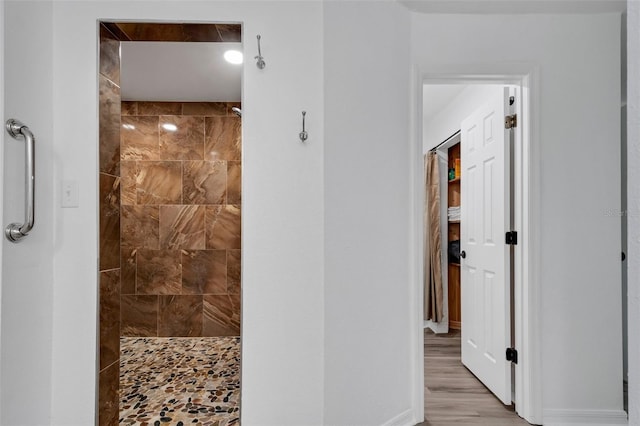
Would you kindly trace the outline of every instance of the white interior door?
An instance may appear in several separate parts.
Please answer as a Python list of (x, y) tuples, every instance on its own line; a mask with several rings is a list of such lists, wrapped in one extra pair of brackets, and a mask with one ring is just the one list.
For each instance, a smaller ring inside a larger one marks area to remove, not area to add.
[(509, 229), (509, 205), (508, 131), (504, 127), (504, 119), (507, 109), (507, 93), (500, 89), (496, 94), (464, 121), (461, 127), (461, 249), (465, 256), (461, 261), (462, 363), (477, 377), (505, 404), (511, 404), (511, 366), (505, 357), (505, 349), (510, 346), (510, 327), (509, 246), (505, 244), (505, 234)]

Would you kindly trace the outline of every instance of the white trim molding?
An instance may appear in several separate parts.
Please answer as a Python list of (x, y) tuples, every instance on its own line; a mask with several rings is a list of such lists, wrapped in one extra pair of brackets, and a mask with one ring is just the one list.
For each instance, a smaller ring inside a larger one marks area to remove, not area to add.
[(423, 302), (424, 298), (423, 277), (423, 228), (422, 213), (424, 192), (421, 185), (423, 173), (422, 146), (422, 76), (418, 67), (413, 66), (409, 97), (411, 101), (410, 110), (409, 149), (410, 157), (409, 169), (412, 177), (409, 183), (411, 194), (411, 207), (409, 221), (409, 263), (411, 284), (409, 288), (411, 316), (409, 327), (411, 347), (410, 370), (412, 385), (412, 420), (416, 420), (411, 425), (422, 422), (425, 416), (424, 395), (424, 325)]
[(523, 117), (519, 145), (516, 155), (516, 183), (520, 191), (516, 191), (515, 209), (516, 227), (522, 234), (522, 241), (529, 241), (516, 249), (515, 323), (516, 331), (516, 348), (529, 360), (515, 365), (516, 381), (515, 403), (519, 415), (532, 424), (542, 424), (542, 339), (540, 323), (537, 319), (541, 310), (540, 277), (540, 227), (541, 207), (540, 132), (540, 72), (537, 64), (524, 67), (519, 85), (522, 91), (518, 113)]
[(410, 408), (389, 420), (380, 426), (414, 426), (417, 422), (413, 415), (413, 410), (414, 409)]
[[(449, 332), (448, 319), (444, 315), (442, 321), (438, 323), (428, 320), (424, 321), (424, 329), (428, 328), (432, 330), (436, 334), (445, 334)], [(445, 296), (445, 301), (447, 300)]]
[[(5, 11), (5, 0), (0, 0), (0, 20), (3, 24), (3, 28), (0, 32), (0, 90), (3, 94), (0, 98), (0, 122), (4, 122), (5, 117), (4, 106), (5, 80), (4, 75), (5, 37), (4, 33)], [(3, 191), (4, 183), (4, 150), (0, 150), (0, 204), (4, 206), (4, 195)], [(0, 305), (1, 307), (3, 284), (2, 280), (3, 272), (3, 262), (0, 260)], [(5, 133), (3, 130), (0, 136), (0, 143), (4, 148)], [(3, 215), (3, 209), (0, 209), (0, 224), (4, 224)], [(3, 259), (3, 244), (0, 244), (0, 259)], [(0, 388), (0, 402), (1, 400), (2, 391)], [(1, 323), (2, 313), (0, 310), (0, 321)], [(0, 418), (2, 418), (1, 413), (1, 403), (0, 406)], [(0, 366), (2, 365), (2, 361), (0, 358)], [(9, 391), (5, 389), (4, 392)]]
[(544, 409), (544, 426), (594, 425), (603, 426), (624, 425), (628, 425), (627, 414), (624, 410), (577, 410), (555, 409)]

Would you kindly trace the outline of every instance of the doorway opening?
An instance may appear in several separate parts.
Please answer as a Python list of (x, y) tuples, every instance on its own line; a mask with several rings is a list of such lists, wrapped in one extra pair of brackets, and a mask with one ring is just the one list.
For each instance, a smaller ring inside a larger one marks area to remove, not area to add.
[(98, 423), (135, 425), (159, 422), (175, 424), (203, 423), (204, 419), (226, 426), (240, 424), (240, 363), (242, 152), (241, 120), (242, 24), (143, 23), (99, 21), (99, 98), (100, 206), (99, 397)]
[[(513, 405), (512, 365), (502, 357), (506, 349), (513, 347), (512, 271), (511, 246), (499, 240), (512, 229), (512, 150), (515, 126), (505, 129), (504, 117), (515, 116), (516, 87), (497, 85), (425, 85), (423, 89), (425, 134), (424, 138), (426, 182), (425, 229), (428, 236), (426, 245), (429, 285), (425, 287), (425, 356), (427, 363), (425, 386), (428, 393), (425, 403), (429, 420), (444, 419), (452, 415), (470, 420), (481, 414), (484, 422), (492, 422), (496, 419), (511, 420), (510, 424), (528, 424), (515, 414)], [(442, 408), (443, 401), (457, 406), (467, 415)], [(441, 134), (454, 134), (439, 142)], [(441, 374), (448, 367), (449, 374)]]
[[(537, 312), (537, 295), (530, 285), (535, 276), (531, 273), (537, 238), (530, 233), (535, 203), (536, 165), (533, 159), (537, 153), (531, 142), (535, 136), (531, 123), (533, 74), (527, 72), (517, 76), (471, 76), (456, 72), (427, 76), (421, 81), (425, 89), (420, 98), (422, 130), (419, 140), (420, 158), (427, 154), (417, 167), (422, 177), (424, 167), (438, 163), (440, 205), (436, 213), (419, 205), (421, 221), (426, 210), (422, 227), (425, 237), (421, 265), (427, 278), (421, 287), (425, 310), (420, 312), (420, 339), (425, 345), (419, 351), (425, 367), (424, 397), (426, 424), (465, 416), (471, 421), (512, 420), (514, 424), (539, 423), (538, 365), (540, 357), (532, 343), (537, 340), (537, 329), (529, 320), (533, 312)], [(434, 278), (429, 246), (435, 246), (429, 231), (429, 216), (434, 216), (440, 238), (440, 255), (437, 262), (444, 285), (438, 294), (432, 290)], [(468, 391), (471, 382), (477, 395), (464, 394), (450, 378), (437, 374), (445, 367)], [(486, 147), (503, 144), (506, 149), (502, 154), (473, 158)], [(489, 258), (477, 251), (482, 242), (498, 251)], [(505, 117), (517, 115), (518, 127), (505, 131)], [(518, 365), (507, 360), (507, 349), (516, 349), (520, 355)], [(511, 230), (518, 232), (518, 245), (505, 244)], [(489, 268), (473, 263), (472, 258), (484, 262), (498, 260), (502, 262)], [(429, 189), (422, 180), (418, 199), (427, 200)], [(492, 110), (487, 109), (492, 98), (503, 104)], [(503, 207), (495, 203), (496, 195), (506, 203)], [(501, 134), (508, 138), (503, 142), (495, 138)], [(452, 403), (452, 396), (458, 397), (459, 403)], [(483, 398), (488, 398), (486, 403), (477, 404)], [(434, 159), (428, 161), (429, 151)], [(437, 312), (438, 298), (441, 306)]]

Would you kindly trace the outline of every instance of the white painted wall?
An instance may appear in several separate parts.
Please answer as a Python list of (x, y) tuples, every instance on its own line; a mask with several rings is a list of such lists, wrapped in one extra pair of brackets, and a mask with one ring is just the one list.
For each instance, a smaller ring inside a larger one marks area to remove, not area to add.
[(325, 112), (325, 351), (325, 425), (351, 425), (410, 424), (412, 399), (409, 361), (414, 356), (410, 351), (411, 308), (409, 271), (410, 171), (409, 138), (410, 24), (408, 11), (393, 2), (326, 2), (324, 6)]
[(543, 373), (545, 425), (584, 421), (583, 415), (602, 424), (619, 423), (622, 409), (622, 364), (620, 272), (620, 218), (606, 216), (606, 210), (620, 207), (620, 48), (620, 15), (483, 15), (426, 15), (413, 13), (412, 18), (413, 57), (423, 72), (439, 72), (443, 67), (468, 65), (496, 69), (500, 64), (525, 63), (540, 69), (540, 87), (541, 219), (541, 306)]
[[(423, 152), (426, 153), (431, 149), (444, 141), (456, 132), (460, 130), (461, 122), (465, 119), (484, 103), (488, 97), (504, 87), (504, 85), (497, 85), (486, 84), (482, 85), (464, 85), (467, 87), (461, 92), (452, 98), (441, 110), (430, 117), (425, 117), (423, 124)], [(422, 98), (425, 105), (429, 102), (429, 98)]]
[[(35, 135), (36, 171), (35, 203), (36, 207), (35, 226), (29, 236), (18, 244), (8, 243), (2, 235), (2, 262), (4, 266), (2, 273), (2, 320), (0, 366), (2, 397), (0, 401), (1, 412), (0, 423), (4, 425), (49, 425), (52, 363), (51, 358), (52, 323), (53, 227), (53, 135), (52, 102), (53, 82), (50, 77), (52, 66), (52, 1), (31, 2), (6, 1), (3, 31), (5, 36), (4, 99), (5, 110), (2, 119), (2, 133), (5, 134), (4, 121), (8, 118), (16, 118), (28, 125)], [(24, 222), (24, 143), (4, 135), (4, 197), (3, 201), (4, 219), (2, 229), (9, 222)], [(95, 339), (86, 342), (93, 346)], [(95, 284), (95, 272), (92, 279)]]
[(628, 326), (629, 330), (628, 339), (629, 415), (629, 425), (640, 425), (640, 248), (640, 83), (637, 77), (640, 73), (640, 2), (633, 0), (629, 0), (627, 15), (627, 151), (627, 200), (628, 214), (627, 218), (628, 232), (627, 238), (628, 250), (627, 254), (628, 270)]
[[(254, 35), (261, 33), (267, 68), (261, 72), (248, 61), (244, 76), (243, 350), (243, 425), (378, 424), (394, 418), (400, 423), (410, 414), (409, 333), (408, 231), (409, 203), (408, 143), (409, 13), (395, 3), (330, 5), (323, 10), (318, 2), (56, 2), (46, 7), (32, 2), (44, 24), (24, 27), (21, 38), (9, 41), (26, 52), (37, 51), (52, 63), (33, 72), (54, 97), (41, 105), (53, 130), (49, 183), (71, 180), (80, 181), (80, 208), (62, 210), (50, 200), (47, 209), (55, 214), (53, 246), (38, 258), (53, 257), (54, 270), (33, 280), (53, 287), (53, 304), (42, 302), (43, 312), (50, 312), (50, 334), (28, 336), (37, 344), (54, 342), (51, 348), (30, 352), (36, 362), (53, 362), (42, 375), (27, 375), (27, 382), (39, 380), (42, 396), (30, 391), (30, 411), (14, 424), (84, 425), (93, 423), (96, 356), (97, 186), (97, 19), (122, 19), (243, 21), (247, 57), (254, 55)], [(299, 143), (300, 110), (307, 110), (307, 129), (311, 135), (306, 144)], [(331, 160), (324, 163), (324, 129), (332, 130)], [(323, 76), (327, 78), (330, 119), (325, 127)], [(330, 289), (324, 292), (325, 253), (331, 255), (326, 264)], [(13, 389), (19, 378), (13, 376), (2, 384), (5, 389)], [(7, 82), (7, 86), (20, 83), (24, 77), (16, 72)], [(390, 23), (397, 30), (383, 33), (375, 30)], [(324, 327), (329, 327), (333, 338), (324, 345)], [(325, 223), (324, 202), (332, 204)], [(331, 318), (325, 321), (325, 297), (330, 298), (326, 311)], [(323, 64), (323, 53), (331, 53), (331, 60)], [(12, 332), (25, 330), (13, 322)], [(380, 87), (374, 93), (370, 89), (372, 81)], [(326, 242), (336, 251), (323, 249)], [(381, 50), (392, 53), (376, 57)], [(330, 15), (323, 26), (323, 13)]]
[[(215, 2), (149, 1), (129, 2), (101, 1), (89, 2), (59, 1), (53, 2), (8, 2), (7, 10), (6, 114), (18, 116), (31, 125), (38, 137), (39, 215), (32, 238), (20, 246), (5, 248), (4, 302), (2, 324), (3, 424), (92, 425), (95, 413), (97, 298), (97, 132), (97, 19), (244, 22), (245, 58), (255, 56), (255, 34), (262, 34), (262, 50), (268, 66), (260, 72), (249, 59), (244, 70), (243, 129), (244, 156), (243, 209), (243, 365), (242, 422), (246, 425), (318, 425), (323, 423), (323, 384), (324, 320), (323, 115), (322, 8), (320, 2)], [(80, 182), (80, 208), (60, 210), (58, 183), (64, 179)], [(306, 110), (309, 139), (304, 145), (298, 140), (302, 110)], [(30, 57), (31, 67), (24, 66), (24, 56)], [(9, 193), (8, 212), (14, 203)]]
[[(392, 2), (240, 2), (58, 1), (52, 2), (6, 2), (6, 115), (17, 114), (34, 128), (41, 147), (39, 202), (41, 213), (29, 252), (35, 260), (18, 279), (16, 263), (26, 244), (4, 255), (2, 315), (2, 424), (88, 425), (93, 423), (96, 357), (97, 193), (97, 19), (131, 19), (243, 21), (245, 33), (245, 57), (255, 56), (254, 35), (261, 33), (267, 68), (261, 72), (248, 61), (244, 73), (244, 206), (243, 425), (409, 424), (411, 420), (410, 354), (409, 221), (411, 214), (409, 126), (409, 40), (413, 40), (413, 58), (423, 71), (445, 64), (521, 61), (541, 66), (542, 244), (544, 407), (560, 417), (568, 408), (605, 417), (621, 408), (621, 350), (620, 327), (619, 219), (604, 216), (605, 209), (619, 207), (619, 18), (615, 16), (434, 16), (411, 14)], [(81, 182), (80, 209), (58, 208), (58, 181), (69, 178)], [(634, 412), (638, 419), (638, 340), (629, 340)], [(639, 324), (637, 282), (630, 291), (630, 324)], [(301, 109), (307, 110), (309, 140), (303, 145), (297, 139)], [(640, 93), (630, 81), (629, 117), (636, 117)], [(30, 54), (36, 66), (26, 69), (13, 59), (21, 51)], [(630, 178), (630, 209), (639, 206), (637, 179)], [(16, 87), (21, 82), (31, 83), (27, 92), (40, 101), (27, 103)], [(629, 120), (630, 148), (638, 144), (637, 121)], [(629, 258), (638, 258), (639, 239), (630, 238)], [(636, 10), (629, 32), (638, 37)], [(638, 268), (630, 266), (630, 284), (637, 281)], [(640, 169), (630, 154), (630, 175)], [(638, 234), (639, 222), (630, 222), (630, 233)], [(637, 50), (629, 71), (638, 71)], [(25, 320), (26, 306), (38, 313)], [(7, 192), (4, 206), (16, 205)], [(30, 22), (19, 25), (20, 16), (28, 16)]]

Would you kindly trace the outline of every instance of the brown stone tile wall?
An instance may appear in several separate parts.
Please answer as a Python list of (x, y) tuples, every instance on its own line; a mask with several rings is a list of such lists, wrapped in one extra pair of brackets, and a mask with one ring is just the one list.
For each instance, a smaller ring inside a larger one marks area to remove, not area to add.
[(98, 425), (112, 425), (118, 424), (118, 397), (120, 342), (120, 309), (121, 275), (120, 232), (121, 228), (120, 207), (120, 122), (121, 112), (119, 40), (101, 24), (100, 31), (99, 104), (99, 222), (100, 234), (99, 271), (99, 403)]
[(236, 336), (240, 335), (241, 207), (241, 121), (230, 109), (238, 103), (210, 102), (187, 103), (173, 102), (136, 102), (126, 101), (121, 104), (120, 160), (121, 246), (121, 320), (120, 335), (129, 337)]
[(107, 24), (108, 28), (120, 37), (119, 40), (140, 41), (155, 41), (196, 42), (241, 42), (241, 24), (207, 24), (185, 23), (139, 23), (121, 22)]

